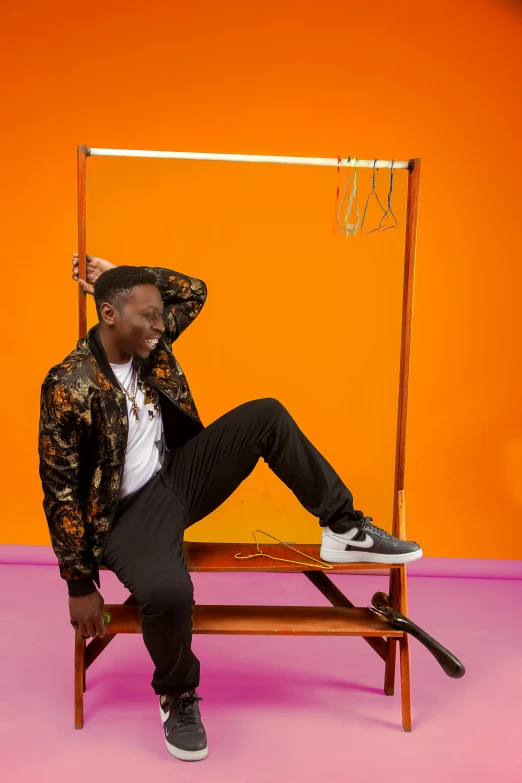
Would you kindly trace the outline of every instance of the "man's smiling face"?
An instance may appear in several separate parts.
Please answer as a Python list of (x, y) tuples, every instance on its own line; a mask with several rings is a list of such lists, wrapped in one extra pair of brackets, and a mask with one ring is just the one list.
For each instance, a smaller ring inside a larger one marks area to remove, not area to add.
[(142, 359), (146, 359), (157, 344), (165, 329), (163, 321), (164, 305), (158, 289), (155, 285), (144, 284), (135, 286), (132, 290), (131, 295), (125, 298), (119, 307), (106, 303), (102, 305), (101, 309), (103, 320), (110, 326), (113, 345), (124, 353)]

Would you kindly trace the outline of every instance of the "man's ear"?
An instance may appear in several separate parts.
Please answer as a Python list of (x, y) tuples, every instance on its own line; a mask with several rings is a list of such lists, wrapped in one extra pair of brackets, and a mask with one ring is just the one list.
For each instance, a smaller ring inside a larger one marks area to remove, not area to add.
[(100, 321), (103, 321), (112, 327), (115, 323), (116, 319), (116, 308), (109, 303), (105, 302), (100, 305)]

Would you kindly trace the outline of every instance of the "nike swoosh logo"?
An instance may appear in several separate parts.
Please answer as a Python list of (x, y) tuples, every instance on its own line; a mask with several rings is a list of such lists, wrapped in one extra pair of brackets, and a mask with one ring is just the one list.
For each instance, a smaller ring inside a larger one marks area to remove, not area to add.
[(355, 541), (353, 540), (349, 541), (349, 545), (358, 547), (363, 548), (369, 548), (373, 546), (374, 542), (372, 538), (366, 533), (364, 541)]
[[(352, 540), (349, 536), (331, 536), (336, 540), (345, 544), (362, 548), (371, 548), (374, 544), (373, 540), (367, 533), (363, 541), (356, 541)], [(357, 531), (355, 529), (353, 535), (356, 535)]]

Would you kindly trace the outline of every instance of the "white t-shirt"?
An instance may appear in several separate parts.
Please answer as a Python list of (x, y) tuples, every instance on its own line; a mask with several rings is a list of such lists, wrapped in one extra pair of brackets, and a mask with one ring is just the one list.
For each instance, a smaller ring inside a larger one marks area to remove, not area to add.
[[(139, 420), (137, 420), (130, 399), (126, 396), (129, 427), (124, 470), (120, 492), (120, 498), (138, 490), (159, 471), (163, 463), (165, 453), (164, 449), (163, 424), (157, 389), (151, 387), (147, 404), (139, 375), (136, 380), (136, 401), (139, 411)], [(131, 384), (133, 371), (132, 360), (125, 364), (109, 364), (120, 383), (132, 394), (132, 388)]]

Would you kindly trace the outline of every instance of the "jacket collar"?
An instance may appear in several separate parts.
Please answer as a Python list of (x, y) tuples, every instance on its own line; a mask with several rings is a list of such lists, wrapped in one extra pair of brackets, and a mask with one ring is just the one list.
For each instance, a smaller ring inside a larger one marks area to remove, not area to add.
[[(99, 334), (99, 324), (96, 325), (90, 329), (86, 336), (87, 346), (94, 357), (100, 368), (109, 381), (121, 392), (121, 387), (111, 367), (109, 362)], [(142, 361), (134, 357), (134, 364), (140, 374)]]

